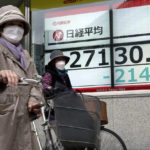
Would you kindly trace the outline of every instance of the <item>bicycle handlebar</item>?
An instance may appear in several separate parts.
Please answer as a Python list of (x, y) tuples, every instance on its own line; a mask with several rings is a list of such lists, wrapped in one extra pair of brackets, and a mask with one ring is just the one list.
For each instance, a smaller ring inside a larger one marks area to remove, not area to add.
[(42, 78), (40, 75), (37, 75), (33, 78), (29, 78), (21, 77), (19, 80), (19, 85), (36, 85), (34, 84), (38, 85), (40, 82), (41, 84)]

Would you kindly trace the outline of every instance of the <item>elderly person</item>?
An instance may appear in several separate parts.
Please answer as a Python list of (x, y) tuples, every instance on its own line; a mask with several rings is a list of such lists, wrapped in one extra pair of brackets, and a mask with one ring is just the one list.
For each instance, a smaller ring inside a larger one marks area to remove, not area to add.
[[(68, 62), (70, 58), (69, 57), (64, 55), (62, 51), (58, 50), (53, 50), (50, 56), (50, 60), (49, 62), (45, 67), (45, 75), (44, 73), (42, 82), (43, 86), (43, 91), (46, 98), (46, 99), (54, 96), (55, 95), (60, 94), (60, 92), (65, 92), (63, 91), (71, 90), (72, 88), (72, 87), (69, 76), (68, 77), (67, 70), (66, 71), (65, 66)], [(50, 117), (50, 120), (53, 120), (54, 118), (54, 110), (52, 109)]]
[[(58, 128), (59, 136), (63, 135), (64, 132), (61, 133), (60, 126), (63, 124), (63, 126), (67, 125), (68, 127), (69, 125), (65, 120), (68, 120), (65, 118), (68, 118), (68, 115), (65, 114), (69, 113), (69, 111), (62, 111), (65, 107), (64, 106), (66, 105), (66, 107), (69, 110), (70, 104), (71, 104), (72, 109), (74, 107), (77, 109), (78, 107), (81, 108), (85, 109), (84, 105), (82, 105), (82, 99), (79, 98), (75, 96), (74, 92), (71, 94), (73, 90), (72, 87), (69, 76), (68, 75), (66, 68), (65, 70), (65, 65), (69, 62), (70, 58), (69, 57), (64, 55), (62, 51), (58, 50), (53, 50), (50, 55), (50, 59), (49, 63), (45, 66), (45, 73), (43, 76), (43, 81), (42, 81), (45, 97), (48, 97), (53, 98), (55, 104), (56, 104), (55, 100), (59, 97), (63, 98), (58, 100), (57, 101), (57, 102), (62, 100), (62, 103), (60, 104), (63, 104), (62, 109), (59, 109), (62, 107), (58, 106), (58, 108), (55, 107), (56, 112), (52, 109), (50, 113), (50, 118), (49, 118), (51, 121), (60, 117), (60, 116), (65, 119), (64, 120), (62, 124), (62, 121), (59, 125), (59, 121), (57, 119), (56, 122), (58, 121), (59, 126)], [(71, 142), (72, 139), (70, 139), (70, 141), (67, 139), (66, 141), (61, 139), (62, 140), (62, 144), (64, 148), (64, 150), (85, 150), (85, 145), (84, 141), (83, 144), (79, 144), (77, 141)], [(75, 114), (71, 113), (69, 116), (71, 120), (69, 121), (72, 122), (78, 122), (79, 120), (79, 114)], [(93, 119), (89, 115), (89, 113), (87, 113), (87, 118), (82, 118), (83, 121), (85, 119), (85, 123), (90, 120), (91, 122), (92, 123), (93, 123)], [(94, 148), (88, 147), (87, 150), (94, 150)], [(58, 112), (57, 113), (57, 109), (62, 110)], [(68, 136), (66, 132), (66, 136), (65, 138), (69, 138), (67, 136)], [(69, 105), (67, 105), (66, 104), (68, 101), (69, 103)], [(71, 127), (74, 124), (70, 125)], [(55, 117), (55, 112), (56, 114), (56, 116)], [(69, 92), (70, 94), (70, 95), (68, 94)], [(72, 117), (72, 118), (70, 117), (71, 115)], [(64, 95), (62, 94), (65, 93)], [(56, 99), (54, 98), (57, 97)], [(69, 100), (72, 99), (71, 101)], [(60, 113), (63, 112), (62, 114)], [(67, 130), (65, 130), (66, 131), (67, 133)]]
[(49, 90), (50, 94), (59, 94), (59, 92), (63, 92), (67, 90), (71, 90), (72, 88), (72, 86), (69, 77), (65, 68), (65, 66), (68, 62), (70, 58), (69, 57), (64, 55), (62, 51), (58, 50), (53, 50), (50, 56), (50, 60), (49, 62), (45, 67), (45, 73), (43, 77), (43, 81), (42, 82), (44, 91)]
[(29, 85), (23, 86), (18, 86), (19, 78), (22, 77), (33, 78), (37, 73), (34, 63), (29, 55), (27, 50), (24, 50), (20, 42), (23, 38), (29, 31), (30, 27), (29, 23), (26, 21), (24, 16), (18, 8), (11, 5), (0, 7), (0, 36), (1, 34), (0, 41), (0, 146), (2, 150), (33, 150), (32, 136), (31, 127), (30, 121), (31, 121), (29, 113), (34, 113), (37, 117), (41, 117), (40, 108), (40, 102), (43, 98), (41, 93), (41, 89), (37, 87)]

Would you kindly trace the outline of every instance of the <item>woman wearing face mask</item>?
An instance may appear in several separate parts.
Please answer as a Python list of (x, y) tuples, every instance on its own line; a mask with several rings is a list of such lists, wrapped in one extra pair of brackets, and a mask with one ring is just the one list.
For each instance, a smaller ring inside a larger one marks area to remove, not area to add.
[(41, 89), (37, 87), (31, 86), (30, 85), (24, 86), (18, 86), (19, 78), (22, 77), (33, 78), (37, 73), (34, 63), (31, 58), (27, 50), (24, 50), (20, 43), (23, 37), (29, 32), (30, 26), (28, 22), (26, 21), (24, 16), (18, 8), (11, 5), (0, 7), (0, 123), (0, 145), (1, 149), (6, 150), (38, 150), (34, 146), (32, 140), (33, 134), (31, 130), (31, 125), (30, 113), (34, 113), (36, 117), (41, 117), (40, 108), (40, 103), (43, 98), (41, 93)]
[[(49, 63), (45, 66), (45, 73), (43, 77), (42, 83), (43, 85), (44, 93), (45, 97), (49, 97), (52, 98), (54, 96), (61, 94), (61, 92), (64, 92), (72, 89), (72, 86), (69, 77), (65, 68), (65, 66), (68, 62), (70, 58), (62, 54), (64, 53), (59, 50), (55, 50), (51, 52), (50, 59)], [(55, 113), (53, 108), (50, 113), (50, 120), (54, 120), (55, 118)], [(72, 150), (70, 149), (66, 149), (65, 147), (65, 150)], [(48, 114), (48, 112), (44, 112), (47, 114)], [(48, 118), (48, 115), (47, 116)]]
[(43, 77), (43, 87), (45, 92), (47, 88), (50, 93), (47, 94), (59, 94), (59, 92), (64, 92), (64, 91), (72, 89), (72, 86), (69, 77), (67, 73), (67, 70), (65, 70), (65, 66), (68, 62), (70, 58), (66, 56), (64, 56), (62, 52), (59, 50), (55, 50), (51, 53), (50, 57), (50, 61), (47, 66), (46, 64), (45, 70), (46, 72)]
[[(43, 83), (44, 93), (45, 97), (49, 97), (54, 96), (59, 97), (59, 93), (61, 98), (61, 92), (63, 92), (67, 91), (70, 93), (71, 93), (73, 89), (72, 90), (72, 85), (71, 85), (69, 77), (67, 73), (67, 70), (65, 70), (65, 66), (68, 62), (70, 58), (66, 56), (64, 56), (62, 52), (59, 50), (55, 50), (51, 53), (50, 58), (50, 60), (48, 64), (45, 68), (46, 72), (43, 77)], [(71, 145), (66, 142), (63, 142), (64, 150), (85, 150), (85, 147), (81, 145), (75, 144)], [(50, 114), (50, 120), (54, 120), (55, 118), (55, 114), (53, 109)], [(79, 101), (79, 99), (77, 103), (73, 103), (76, 104), (74, 105), (81, 108), (83, 107), (84, 109), (84, 106), (80, 105)], [(78, 121), (78, 119), (79, 115), (75, 115), (73, 119), (77, 121)], [(93, 150), (93, 148), (88, 148), (88, 150)], [(63, 117), (68, 117), (63, 115), (65, 114), (62, 114)], [(73, 100), (75, 100), (74, 97)], [(89, 115), (88, 113), (87, 115)], [(68, 99), (68, 96), (67, 97)]]

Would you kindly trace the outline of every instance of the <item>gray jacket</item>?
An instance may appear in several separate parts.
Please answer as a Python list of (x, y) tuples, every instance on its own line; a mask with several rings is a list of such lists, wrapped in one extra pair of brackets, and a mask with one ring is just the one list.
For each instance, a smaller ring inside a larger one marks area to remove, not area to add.
[[(4, 89), (3, 90), (1, 85), (0, 90), (0, 142), (0, 147), (4, 150), (33, 150), (32, 135), (30, 121), (27, 106), (29, 101), (39, 101), (43, 100), (41, 89), (37, 87), (32, 87), (29, 85), (25, 86), (21, 86), (9, 87), (8, 86)], [(15, 72), (16, 72), (19, 77), (25, 77), (32, 78), (35, 74), (36, 76), (37, 72), (34, 63), (28, 53), (25, 49), (24, 52), (27, 64), (27, 71), (24, 70), (21, 65), (20, 62), (17, 61), (9, 50), (1, 44), (0, 45), (0, 70), (11, 70)]]

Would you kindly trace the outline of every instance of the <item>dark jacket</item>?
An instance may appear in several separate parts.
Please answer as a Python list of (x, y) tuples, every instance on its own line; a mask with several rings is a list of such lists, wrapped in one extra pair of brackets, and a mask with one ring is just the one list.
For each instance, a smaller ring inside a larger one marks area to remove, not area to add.
[(66, 90), (71, 90), (72, 88), (72, 86), (68, 75), (66, 72), (65, 76), (62, 77), (58, 72), (55, 67), (53, 67), (49, 65), (48, 64), (45, 68), (45, 72), (47, 73), (47, 72), (51, 74), (52, 78), (52, 84), (49, 86), (52, 86), (52, 90), (50, 90), (50, 91), (52, 95), (56, 95), (60, 93), (61, 92), (68, 91)]

